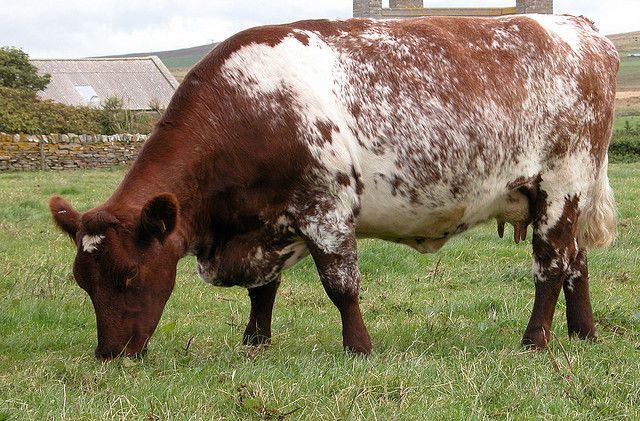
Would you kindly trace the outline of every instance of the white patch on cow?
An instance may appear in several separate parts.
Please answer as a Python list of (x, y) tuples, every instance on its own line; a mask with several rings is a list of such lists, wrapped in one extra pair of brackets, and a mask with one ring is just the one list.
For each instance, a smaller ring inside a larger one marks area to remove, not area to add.
[(355, 204), (343, 201), (338, 201), (338, 205), (326, 210), (326, 205), (320, 203), (316, 204), (314, 210), (304, 217), (304, 222), (300, 228), (304, 235), (308, 238), (325, 253), (330, 254), (341, 254), (346, 240), (353, 235), (353, 229), (348, 222), (352, 217)]
[(278, 217), (276, 221), (276, 226), (280, 228), (286, 229), (291, 225), (291, 221), (290, 218), (285, 215), (282, 215)]
[(570, 200), (576, 197), (579, 199), (579, 210), (582, 211), (585, 206), (585, 202), (582, 198), (587, 196), (590, 188), (595, 181), (595, 175), (588, 170), (593, 167), (593, 162), (588, 150), (582, 149), (577, 149), (566, 161), (558, 163), (554, 168), (542, 173), (542, 180), (539, 187), (547, 194), (547, 205), (546, 218), (540, 225), (539, 230), (542, 237), (546, 239), (548, 231), (556, 225), (560, 220), (565, 206), (566, 200)]
[(290, 253), (293, 253), (285, 262), (282, 268), (282, 270), (286, 269), (294, 265), (303, 258), (309, 254), (309, 251), (305, 242), (301, 238), (299, 240), (286, 246), (280, 251), (277, 253), (281, 256), (284, 256)]
[(97, 250), (98, 246), (102, 241), (106, 237), (103, 235), (84, 235), (82, 239), (82, 245), (85, 252), (91, 253), (96, 250)]
[(212, 262), (202, 261), (198, 258), (196, 269), (197, 273), (203, 281), (212, 285), (217, 286), (222, 286), (223, 284), (218, 280), (217, 262)]
[(534, 277), (534, 281), (537, 282), (546, 282), (547, 280), (546, 276), (544, 274), (544, 269), (540, 264), (534, 257), (533, 261), (532, 270)]
[(513, 35), (506, 30), (502, 28), (498, 28), (494, 31), (492, 43), (491, 47), (494, 49), (501, 49), (505, 50), (512, 49), (516, 49), (517, 45), (514, 41)]
[(582, 44), (580, 36), (580, 31), (576, 31), (576, 26), (572, 21), (573, 17), (569, 16), (538, 14), (526, 15), (537, 22), (549, 33), (557, 37), (569, 45), (573, 51), (580, 55), (581, 52)]
[[(329, 168), (349, 173), (352, 160), (353, 146), (349, 129), (354, 123), (344, 104), (337, 100), (336, 93), (340, 86), (348, 84), (347, 75), (340, 67), (340, 63), (349, 60), (328, 45), (314, 32), (303, 31), (308, 38), (308, 46), (294, 37), (288, 37), (273, 47), (263, 44), (251, 44), (242, 48), (230, 56), (222, 67), (222, 73), (232, 84), (252, 95), (258, 92), (264, 94), (285, 91), (292, 94), (295, 102), (291, 105), (301, 118), (302, 126), (298, 128), (300, 137), (309, 144), (312, 154)], [(316, 123), (330, 122), (338, 128), (339, 132), (333, 131), (334, 147), (331, 151), (317, 145), (317, 140), (322, 138)]]
[(262, 247), (258, 246), (255, 251), (254, 258), (254, 259), (259, 261), (263, 259), (264, 255), (264, 251)]

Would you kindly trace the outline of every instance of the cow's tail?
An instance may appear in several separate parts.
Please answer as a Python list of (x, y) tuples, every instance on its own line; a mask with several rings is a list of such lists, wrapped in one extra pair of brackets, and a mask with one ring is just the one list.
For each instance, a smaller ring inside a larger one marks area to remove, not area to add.
[(613, 192), (610, 185), (607, 173), (608, 165), (608, 158), (606, 155), (602, 167), (597, 177), (589, 191), (588, 203), (580, 217), (578, 240), (581, 248), (604, 248), (609, 246), (614, 242), (616, 235), (616, 225), (617, 215)]

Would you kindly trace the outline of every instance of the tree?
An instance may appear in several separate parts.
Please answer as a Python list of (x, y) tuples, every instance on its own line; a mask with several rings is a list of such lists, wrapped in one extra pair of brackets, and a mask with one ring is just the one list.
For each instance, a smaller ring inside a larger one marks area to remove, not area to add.
[(0, 47), (0, 86), (16, 89), (34, 92), (44, 90), (50, 80), (51, 77), (48, 73), (41, 76), (37, 74), (37, 68), (30, 63), (28, 54), (17, 48), (11, 47)]

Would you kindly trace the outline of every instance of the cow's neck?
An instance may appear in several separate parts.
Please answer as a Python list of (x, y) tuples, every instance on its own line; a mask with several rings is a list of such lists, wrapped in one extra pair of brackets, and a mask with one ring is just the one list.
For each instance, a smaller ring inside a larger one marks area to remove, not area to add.
[(208, 189), (202, 184), (208, 182), (208, 175), (199, 173), (197, 169), (207, 167), (199, 164), (208, 156), (190, 138), (187, 145), (187, 139), (155, 133), (149, 139), (135, 162), (116, 191), (108, 201), (106, 206), (116, 206), (129, 212), (139, 212), (150, 199), (163, 193), (171, 193), (175, 195), (180, 205), (180, 222), (173, 236), (181, 256), (195, 252), (202, 242), (208, 241), (205, 227), (201, 226), (206, 220), (204, 198), (201, 193)]

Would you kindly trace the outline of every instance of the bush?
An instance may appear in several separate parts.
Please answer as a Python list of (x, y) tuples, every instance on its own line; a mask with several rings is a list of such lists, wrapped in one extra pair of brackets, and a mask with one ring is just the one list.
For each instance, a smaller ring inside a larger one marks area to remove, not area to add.
[(134, 133), (150, 133), (161, 114), (160, 111), (148, 112), (134, 112), (122, 108), (122, 101), (117, 98), (109, 98), (104, 104), (103, 109), (69, 106), (48, 100), (41, 100), (34, 92), (0, 87), (0, 132), (11, 133), (45, 134), (56, 133), (101, 134)]
[(625, 123), (625, 128), (614, 132), (609, 149), (609, 156), (610, 162), (628, 162), (640, 162), (640, 123), (633, 126), (627, 120)]
[(34, 92), (9, 88), (0, 87), (0, 132), (12, 133), (46, 134), (53, 133), (82, 133), (91, 134), (100, 133), (100, 127), (98, 123), (100, 111), (86, 107), (72, 107), (46, 100), (39, 99)]
[[(158, 110), (152, 113), (140, 112), (136, 112), (123, 108), (123, 99), (114, 96), (106, 99), (100, 112), (99, 121), (102, 134), (131, 133), (150, 133), (158, 119), (158, 114), (160, 114)], [(150, 104), (150, 109), (155, 109), (156, 104)]]

